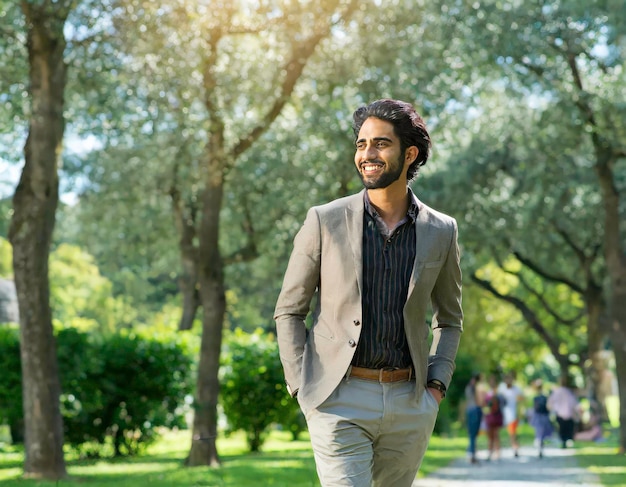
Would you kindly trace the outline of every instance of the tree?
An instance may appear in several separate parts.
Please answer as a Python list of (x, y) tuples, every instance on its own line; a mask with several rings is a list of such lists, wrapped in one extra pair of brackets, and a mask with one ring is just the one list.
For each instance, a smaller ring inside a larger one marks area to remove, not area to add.
[[(624, 83), (624, 58), (620, 47), (624, 38), (624, 3), (599, 1), (588, 2), (573, 1), (532, 6), (508, 4), (503, 10), (498, 2), (462, 2), (451, 8), (442, 6), (448, 13), (455, 38), (463, 38), (470, 32), (482, 32), (481, 36), (474, 36), (459, 50), (472, 60), (472, 67), (486, 73), (512, 97), (526, 99), (529, 105), (546, 106), (562, 117), (553, 119), (554, 127), (542, 126), (541, 135), (560, 130), (565, 137), (547, 150), (563, 162), (575, 161), (595, 174), (595, 191), (584, 195), (594, 207), (600, 206), (601, 243), (608, 279), (599, 284), (603, 289), (605, 309), (589, 308), (589, 327), (601, 325), (603, 320), (610, 324), (604, 331), (593, 329), (591, 344), (598, 345), (598, 334), (609, 333), (615, 356), (620, 398), (620, 441), (622, 452), (626, 448), (626, 309), (622, 304), (626, 298), (626, 242), (624, 226), (623, 181), (626, 137), (625, 114), (622, 92)], [(584, 250), (576, 265), (589, 260), (595, 252), (594, 247), (582, 249), (569, 245), (574, 252)], [(551, 113), (543, 110), (547, 120)], [(566, 240), (572, 235), (562, 234)]]
[[(304, 35), (291, 37), (280, 75), (271, 85), (270, 92), (264, 95), (270, 99), (252, 126), (244, 129), (229, 142), (224, 118), (221, 114), (224, 101), (219, 98), (218, 81), (220, 43), (224, 41), (228, 34), (235, 34), (240, 28), (235, 9), (222, 9), (204, 33), (204, 52), (203, 67), (204, 103), (207, 109), (208, 123), (207, 143), (202, 172), (201, 214), (196, 232), (200, 252), (196, 253), (197, 284), (203, 313), (203, 326), (193, 429), (193, 442), (187, 461), (189, 465), (214, 464), (218, 459), (214, 440), (217, 426), (216, 407), (219, 388), (218, 375), (222, 330), (225, 313), (225, 303), (223, 259), (219, 247), (220, 213), (227, 174), (242, 154), (252, 146), (282, 111), (316, 46), (329, 35), (332, 24), (330, 20), (334, 14), (340, 19), (357, 3), (353, 1), (341, 6), (338, 12), (334, 1), (306, 5), (313, 10), (309, 12), (296, 4), (285, 4), (281, 20), (292, 33), (299, 32)], [(254, 21), (252, 31), (260, 31), (265, 20), (261, 17)], [(190, 258), (183, 247), (183, 258)], [(309, 28), (301, 29), (302, 22)], [(223, 26), (232, 26), (230, 31)]]
[(63, 429), (59, 403), (60, 385), (49, 298), (48, 261), (58, 199), (58, 179), (57, 168), (64, 130), (63, 108), (66, 77), (66, 65), (63, 57), (66, 44), (63, 30), (65, 22), (76, 2), (68, 0), (35, 2), (23, 0), (21, 6), (26, 22), (31, 105), (28, 134), (24, 151), (25, 163), (13, 200), (13, 215), (9, 231), (9, 239), (13, 247), (13, 266), (20, 313), (20, 349), (22, 368), (25, 429), (25, 472), (28, 476), (57, 479), (67, 475), (63, 454)]
[[(218, 368), (226, 306), (224, 268), (227, 258), (220, 249), (221, 217), (228, 174), (238, 163), (241, 157), (267, 130), (283, 110), (315, 49), (356, 5), (355, 1), (338, 2), (334, 0), (306, 4), (287, 2), (261, 3), (252, 8), (236, 1), (210, 12), (201, 6), (192, 9), (182, 4), (173, 6), (166, 17), (161, 10), (152, 10), (143, 3), (136, 9), (129, 5), (128, 19), (141, 14), (142, 26), (156, 38), (167, 40), (169, 48), (182, 50), (178, 56), (140, 44), (132, 55), (147, 54), (163, 59), (165, 67), (184, 59), (190, 82), (201, 82), (191, 90), (179, 89), (174, 94), (187, 93), (180, 106), (191, 107), (194, 115), (200, 114), (191, 130), (201, 136), (201, 151), (185, 153), (186, 145), (177, 144), (178, 152), (171, 167), (169, 190), (179, 235), (179, 244), (183, 273), (181, 280), (184, 307), (181, 328), (188, 328), (199, 307), (202, 311), (202, 339), (199, 363), (192, 443), (187, 463), (191, 465), (215, 465), (219, 463), (215, 442), (217, 431)], [(245, 217), (242, 222), (248, 228), (246, 241), (229, 257), (235, 260), (255, 258), (254, 227)], [(136, 36), (136, 21), (126, 26), (121, 15), (116, 22), (123, 36)], [(257, 62), (260, 56), (270, 56), (278, 69), (270, 70)], [(162, 112), (166, 120), (176, 119), (181, 114), (171, 110)], [(189, 167), (196, 168), (196, 179), (189, 176)], [(183, 119), (192, 112), (186, 110)]]

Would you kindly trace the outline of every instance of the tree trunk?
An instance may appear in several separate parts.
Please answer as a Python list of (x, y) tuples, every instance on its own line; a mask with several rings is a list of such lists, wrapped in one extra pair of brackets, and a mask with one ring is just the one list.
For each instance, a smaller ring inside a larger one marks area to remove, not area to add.
[(616, 363), (616, 371), (618, 382), (620, 409), (620, 424), (619, 445), (621, 453), (626, 453), (626, 308), (624, 304), (626, 300), (626, 248), (621, 247), (625, 244), (621, 239), (620, 226), (620, 194), (617, 187), (616, 177), (613, 172), (614, 164), (618, 158), (597, 134), (593, 134), (592, 138), (596, 151), (596, 163), (595, 168), (603, 200), (605, 229), (604, 242), (604, 248), (610, 280), (610, 335)]
[(183, 300), (182, 306), (183, 310), (178, 330), (182, 331), (192, 329), (200, 303), (200, 296), (197, 289), (198, 277), (196, 271), (196, 262), (184, 258), (182, 263), (183, 269), (183, 273), (179, 279), (179, 287), (182, 294)]
[(585, 300), (587, 308), (588, 322), (587, 330), (589, 366), (585, 366), (585, 371), (588, 396), (596, 402), (597, 411), (602, 421), (608, 421), (608, 416), (606, 406), (606, 388), (604, 384), (604, 379), (607, 368), (605, 354), (605, 344), (607, 337), (607, 328), (602, 326), (602, 318), (607, 312), (602, 289), (589, 284), (585, 296)]
[(58, 200), (58, 180), (57, 169), (64, 129), (63, 111), (66, 74), (63, 53), (66, 45), (63, 33), (64, 24), (70, 9), (69, 2), (41, 2), (36, 6), (24, 0), (21, 6), (26, 18), (30, 75), (30, 91), (32, 110), (25, 150), (25, 164), (13, 200), (13, 215), (9, 232), (9, 239), (13, 247), (13, 262), (20, 317), (20, 345), (25, 433), (25, 476), (57, 480), (67, 475), (63, 454), (63, 426), (59, 403), (60, 385), (49, 300), (48, 259)]
[(183, 299), (183, 310), (178, 330), (184, 331), (192, 328), (200, 304), (198, 270), (199, 266), (198, 259), (199, 252), (197, 246), (193, 243), (196, 236), (196, 205), (186, 208), (181, 195), (181, 190), (178, 186), (178, 179), (175, 175), (169, 193), (172, 201), (172, 205), (176, 227), (179, 234), (179, 246), (183, 271), (179, 279), (179, 286)]
[(223, 176), (223, 161), (215, 155), (209, 164), (206, 188), (203, 197), (203, 210), (199, 235), (200, 240), (199, 267), (200, 294), (202, 310), (202, 335), (194, 413), (192, 444), (186, 464), (190, 466), (218, 466), (220, 461), (216, 446), (217, 430), (217, 406), (219, 390), (219, 382), (218, 377), (223, 325), (226, 307), (223, 264), (219, 248), (219, 215), (222, 203), (224, 181)]
[[(620, 423), (619, 436), (619, 449), (620, 453), (626, 453), (626, 332), (620, 327), (620, 323), (616, 321), (612, 326), (611, 337), (615, 356), (616, 372), (619, 394), (619, 419)], [(626, 295), (622, 295), (620, 306), (623, 306)]]

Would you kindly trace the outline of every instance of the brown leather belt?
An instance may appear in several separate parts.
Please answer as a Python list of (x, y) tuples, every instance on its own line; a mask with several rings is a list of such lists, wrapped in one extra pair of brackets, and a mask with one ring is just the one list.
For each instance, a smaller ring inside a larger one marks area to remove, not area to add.
[(401, 369), (374, 369), (352, 366), (349, 371), (348, 376), (369, 380), (377, 381), (382, 383), (402, 381), (410, 381), (414, 376), (412, 367)]

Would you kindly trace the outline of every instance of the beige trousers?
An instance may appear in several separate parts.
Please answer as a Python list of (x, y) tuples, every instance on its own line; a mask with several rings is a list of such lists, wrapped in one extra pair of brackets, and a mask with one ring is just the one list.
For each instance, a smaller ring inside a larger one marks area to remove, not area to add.
[(307, 422), (315, 458), (318, 476), (323, 487), (410, 487), (415, 479), (433, 430), (438, 410), (438, 402), (426, 389), (417, 402), (415, 393), (416, 381), (382, 383), (350, 377), (343, 380), (337, 388), (323, 404), (308, 413)]

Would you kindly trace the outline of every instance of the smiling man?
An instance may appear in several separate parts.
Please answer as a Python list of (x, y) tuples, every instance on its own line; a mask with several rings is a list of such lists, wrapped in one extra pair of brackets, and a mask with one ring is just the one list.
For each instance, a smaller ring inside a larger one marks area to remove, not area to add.
[[(432, 433), (440, 403), (451, 380), (462, 328), (461, 284), (456, 220), (431, 209), (416, 198), (408, 185), (428, 159), (431, 142), (424, 121), (409, 103), (384, 98), (356, 110), (352, 116), (356, 147), (354, 162), (365, 189), (359, 193), (310, 209), (295, 241), (275, 311), (279, 349), (289, 393), (297, 398), (307, 422), (322, 487), (410, 487), (418, 471)], [(316, 301), (311, 328), (305, 325), (314, 296)], [(425, 318), (430, 305), (433, 313), (430, 329)]]

